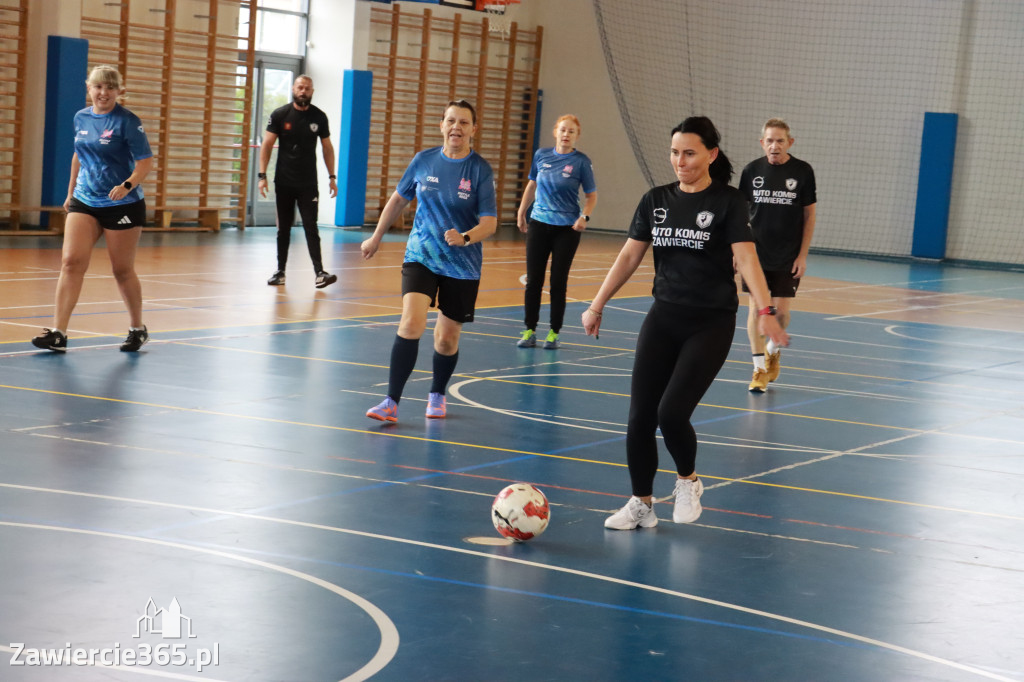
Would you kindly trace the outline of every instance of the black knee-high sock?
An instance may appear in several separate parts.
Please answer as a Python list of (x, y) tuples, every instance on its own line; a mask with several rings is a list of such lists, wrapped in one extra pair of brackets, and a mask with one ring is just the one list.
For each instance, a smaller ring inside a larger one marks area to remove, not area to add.
[(406, 339), (396, 335), (392, 349), (390, 366), (388, 395), (396, 402), (400, 401), (405, 385), (415, 366), (418, 353), (419, 339)]
[(442, 355), (435, 350), (433, 357), (433, 378), (430, 392), (435, 393), (445, 394), (448, 383), (454, 372), (458, 358), (458, 350), (455, 354), (448, 356)]

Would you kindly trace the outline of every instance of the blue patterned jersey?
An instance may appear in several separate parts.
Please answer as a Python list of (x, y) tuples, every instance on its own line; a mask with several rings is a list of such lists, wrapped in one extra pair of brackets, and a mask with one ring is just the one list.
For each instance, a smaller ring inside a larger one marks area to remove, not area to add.
[(537, 221), (553, 225), (573, 225), (580, 215), (579, 191), (581, 187), (586, 195), (596, 191), (596, 184), (590, 159), (580, 151), (574, 150), (567, 154), (560, 154), (553, 148), (544, 148), (538, 150), (534, 156), (529, 177), (537, 183), (536, 197), (530, 217)]
[(134, 114), (117, 103), (111, 112), (100, 115), (94, 114), (91, 106), (77, 112), (74, 118), (75, 139), (74, 149), (81, 164), (73, 194), (75, 198), (92, 207), (104, 207), (134, 203), (144, 198), (141, 186), (134, 187), (121, 201), (112, 201), (107, 196), (111, 189), (127, 180), (134, 170), (136, 161), (151, 157), (152, 153), (140, 119)]
[(419, 262), (436, 274), (459, 279), (479, 280), (482, 263), (482, 246), (480, 242), (467, 246), (449, 246), (444, 239), (444, 233), (451, 228), (463, 233), (479, 224), (482, 216), (497, 216), (497, 212), (493, 173), (490, 164), (475, 152), (461, 159), (452, 159), (444, 155), (440, 146), (417, 153), (396, 187), (399, 195), (408, 200), (417, 199), (417, 206), (412, 230), (407, 243), (405, 262)]

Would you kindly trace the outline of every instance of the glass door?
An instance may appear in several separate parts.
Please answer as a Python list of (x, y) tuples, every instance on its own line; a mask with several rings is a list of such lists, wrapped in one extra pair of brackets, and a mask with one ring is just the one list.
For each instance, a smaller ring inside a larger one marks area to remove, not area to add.
[(251, 143), (252, 147), (248, 213), (250, 225), (261, 226), (272, 226), (276, 224), (276, 217), (274, 187), (274, 176), (277, 154), (277, 146), (273, 150), (267, 170), (268, 180), (268, 189), (266, 198), (260, 195), (258, 187), (259, 157), (260, 149), (270, 113), (279, 107), (290, 103), (292, 98), (291, 89), (295, 78), (301, 71), (301, 60), (283, 58), (267, 59), (258, 57), (255, 66), (255, 92), (253, 112), (253, 129), (251, 135)]

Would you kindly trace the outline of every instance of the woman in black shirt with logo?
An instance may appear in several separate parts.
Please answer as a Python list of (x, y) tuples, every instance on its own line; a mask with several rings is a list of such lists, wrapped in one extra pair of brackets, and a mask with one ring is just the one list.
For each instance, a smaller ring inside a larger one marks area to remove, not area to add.
[(780, 345), (788, 345), (788, 337), (775, 318), (770, 295), (757, 257), (749, 225), (747, 203), (738, 190), (728, 185), (733, 167), (719, 147), (720, 134), (707, 117), (689, 117), (673, 129), (671, 137), (671, 162), (679, 182), (654, 188), (642, 198), (633, 219), (626, 242), (581, 321), (588, 335), (598, 333), (604, 306), (635, 272), (649, 247), (654, 246), (654, 302), (640, 329), (634, 363), (626, 441), (627, 459), (633, 494), (626, 506), (604, 521), (607, 528), (622, 530), (656, 526), (657, 518), (653, 508), (653, 484), (658, 464), (656, 432), (659, 427), (677, 470), (673, 519), (677, 523), (694, 522), (700, 515), (703, 486), (695, 471), (697, 439), (689, 418), (726, 360), (735, 333), (738, 302), (734, 277), (734, 263), (759, 305), (759, 330)]

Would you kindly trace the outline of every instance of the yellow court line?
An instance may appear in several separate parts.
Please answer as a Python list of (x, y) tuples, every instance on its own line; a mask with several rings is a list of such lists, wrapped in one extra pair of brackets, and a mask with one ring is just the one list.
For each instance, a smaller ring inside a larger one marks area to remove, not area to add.
[[(20, 387), (0, 384), (0, 389), (20, 390), (67, 397), (79, 398), (213, 416), (229, 417), (262, 422), (323, 429), (446, 445), (567, 461), (624, 468), (627, 464), (545, 453), (517, 450), (509, 448), (454, 441), (448, 441), (388, 432), (294, 421), (281, 419), (145, 402), (25, 387)], [(914, 507), (1019, 521), (1024, 521), (1023, 517), (970, 510), (841, 492), (762, 482), (744, 479), (735, 479), (701, 474), (704, 478), (771, 487), (782, 489), (896, 504)], [(675, 473), (674, 471), (659, 469), (660, 473)]]
[[(929, 433), (933, 430), (916, 429), (909, 427), (876, 424), (807, 415), (801, 415), (742, 407), (704, 403), (698, 403), (699, 406), (726, 410), (818, 421), (900, 431), (910, 433)], [(384, 365), (274, 353), (265, 351), (232, 348), (188, 342), (174, 342), (175, 344), (235, 352), (249, 353), (268, 356), (364, 367), (387, 369)], [(630, 397), (628, 394), (576, 387), (556, 386), (540, 383), (458, 373), (452, 376), (466, 379), (568, 391), (591, 393), (616, 397)], [(414, 369), (414, 372), (429, 374), (433, 371)]]
[[(306, 320), (288, 320), (234, 325), (232, 329), (264, 327), (270, 325), (285, 325), (308, 324), (316, 322), (373, 322), (372, 318), (400, 316), (400, 312), (368, 314), (343, 317), (313, 318)], [(788, 370), (819, 374), (825, 374), (863, 379), (869, 379), (900, 383), (961, 388), (961, 385), (948, 383), (852, 373), (818, 369), (795, 367), (787, 367)], [(634, 352), (636, 348), (621, 348), (592, 344), (564, 342), (562, 346), (568, 346), (610, 352)], [(260, 352), (241, 349), (229, 349), (216, 346), (191, 343), (171, 339), (167, 343), (225, 350), (235, 350), (245, 352)], [(223, 327), (198, 327), (163, 330), (158, 333), (172, 333), (206, 331), (218, 329)], [(514, 340), (518, 337), (463, 330), (461, 334)], [(121, 338), (116, 334), (91, 334), (87, 339), (110, 338)], [(749, 365), (749, 360), (727, 360), (726, 363)], [(476, 308), (480, 310), (509, 307), (507, 304)], [(22, 341), (2, 341), (0, 345), (25, 343)], [(302, 356), (279, 355), (301, 360)], [(360, 365), (362, 363), (348, 363), (336, 361), (340, 364)], [(317, 358), (304, 358), (313, 360), (330, 361)], [(880, 428), (901, 428), (876, 425)], [(382, 367), (378, 365), (365, 364), (370, 367)], [(764, 412), (768, 414), (784, 414), (782, 413)], [(743, 409), (724, 407), (722, 409)], [(854, 425), (859, 422), (846, 422)], [(159, 341), (158, 337), (151, 340)], [(272, 356), (277, 354), (265, 353)], [(722, 406), (704, 405), (715, 407)], [(426, 370), (414, 370), (420, 372)]]

